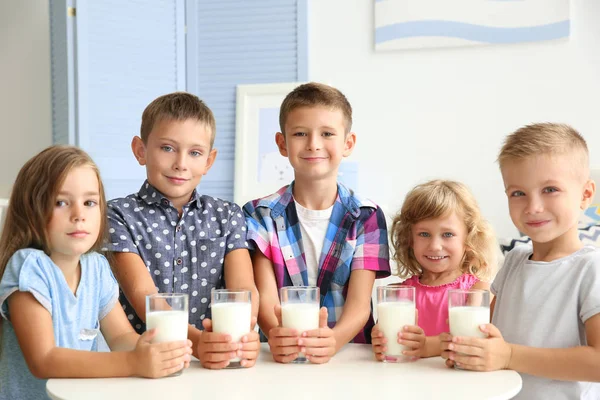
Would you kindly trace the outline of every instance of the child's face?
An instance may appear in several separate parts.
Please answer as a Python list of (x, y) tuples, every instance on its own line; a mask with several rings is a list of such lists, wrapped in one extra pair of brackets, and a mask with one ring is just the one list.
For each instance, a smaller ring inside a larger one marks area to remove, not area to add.
[(445, 216), (422, 220), (413, 225), (411, 231), (413, 252), (417, 261), (424, 270), (435, 273), (439, 273), (448, 272), (460, 269), (461, 264), (465, 251), (465, 242), (467, 234), (467, 229), (465, 223), (454, 211)]
[(98, 179), (95, 170), (88, 166), (81, 166), (73, 169), (67, 176), (58, 193), (50, 221), (47, 227), (47, 232), (49, 240), (50, 256), (58, 265), (61, 261), (76, 259), (91, 249), (98, 237), (100, 229), (102, 215), (99, 204), (100, 200)]
[(577, 239), (577, 226), (581, 211), (593, 196), (593, 184), (585, 181), (577, 162), (571, 154), (563, 155), (543, 155), (531, 157), (521, 160), (508, 162), (502, 168), (502, 174), (507, 196), (511, 219), (519, 231), (531, 237), (534, 243), (549, 243), (558, 239), (571, 235), (573, 239)]
[(340, 110), (317, 106), (318, 107), (303, 107), (292, 110), (288, 115), (285, 125), (285, 138), (281, 132), (275, 137), (281, 154), (288, 158), (295, 172), (295, 179), (303, 179), (317, 180), (330, 178), (337, 179), (338, 168), (342, 158), (351, 155), (356, 139), (354, 133), (345, 134), (344, 116)]
[(139, 137), (134, 138), (132, 148), (139, 164), (146, 166), (148, 181), (163, 194), (179, 209), (189, 201), (193, 191), (200, 182), (202, 176), (206, 174), (214, 162), (216, 155), (216, 150), (211, 148), (210, 142), (212, 133), (210, 127), (206, 124), (196, 120), (190, 119), (184, 121), (168, 120), (161, 120), (154, 126), (145, 145)]

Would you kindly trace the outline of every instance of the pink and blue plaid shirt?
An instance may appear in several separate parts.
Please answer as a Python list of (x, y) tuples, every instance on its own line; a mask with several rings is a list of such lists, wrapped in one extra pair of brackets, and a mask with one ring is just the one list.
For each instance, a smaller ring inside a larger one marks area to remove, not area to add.
[[(360, 199), (349, 189), (338, 183), (338, 196), (334, 205), (321, 255), (319, 259), (319, 272), (317, 281), (321, 294), (321, 305), (328, 308), (328, 326), (333, 327), (342, 314), (348, 289), (350, 275), (353, 270), (375, 270), (377, 279), (390, 275), (388, 238), (385, 218), (381, 209), (374, 203)], [(269, 196), (249, 202), (243, 207), (248, 225), (247, 240), (251, 247), (257, 248), (272, 262), (278, 288), (285, 286), (308, 286), (308, 277), (299, 221), (292, 193), (293, 183)], [(371, 314), (367, 323), (354, 339), (354, 343), (370, 343), (371, 332), (374, 322)]]

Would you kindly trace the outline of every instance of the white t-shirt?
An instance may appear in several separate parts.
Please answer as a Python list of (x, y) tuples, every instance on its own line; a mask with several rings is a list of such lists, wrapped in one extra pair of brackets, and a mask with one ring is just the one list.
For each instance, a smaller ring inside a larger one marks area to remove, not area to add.
[[(491, 287), (491, 292), (497, 295), (492, 323), (499, 328), (506, 342), (541, 348), (565, 348), (586, 345), (585, 321), (600, 312), (600, 249), (588, 245), (569, 256), (549, 262), (532, 261), (528, 259), (532, 252), (532, 246), (519, 246), (508, 253), (503, 267), (498, 273)], [(562, 381), (521, 374), (523, 381), (523, 389), (514, 399), (554, 399), (600, 399), (600, 383)]]
[(307, 266), (308, 282), (309, 286), (315, 286), (317, 282), (321, 255), (326, 235), (327, 230), (333, 209), (333, 205), (325, 210), (311, 210), (304, 207), (295, 201), (295, 204), (301, 230), (302, 243), (304, 251)]

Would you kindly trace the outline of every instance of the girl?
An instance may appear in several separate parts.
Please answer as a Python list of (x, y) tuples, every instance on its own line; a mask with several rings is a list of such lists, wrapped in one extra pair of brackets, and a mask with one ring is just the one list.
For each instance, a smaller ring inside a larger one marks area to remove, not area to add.
[(396, 340), (411, 350), (402, 352), (409, 357), (426, 357), (439, 356), (441, 352), (440, 334), (449, 331), (448, 318), (447, 289), (489, 289), (489, 283), (483, 280), (490, 278), (492, 268), (496, 262), (495, 238), (489, 225), (482, 217), (474, 197), (464, 184), (451, 181), (435, 180), (417, 186), (407, 194), (400, 213), (394, 218), (391, 235), (394, 257), (398, 267), (398, 276), (408, 278), (402, 285), (415, 286), (418, 326), (405, 326), (396, 338), (385, 338), (376, 325), (372, 333), (372, 346), (377, 360), (384, 360), (387, 340)]
[[(53, 146), (41, 152), (26, 163), (19, 173), (14, 185), (0, 242), (0, 312), (5, 321), (1, 323), (0, 350), (0, 398), (46, 398), (44, 378), (110, 377), (127, 376), (160, 377), (169, 375), (189, 365), (192, 344), (188, 341), (150, 344), (156, 332), (150, 331), (140, 336), (134, 332), (118, 302), (118, 287), (105, 258), (91, 250), (98, 248), (105, 238), (106, 222), (106, 202), (97, 167), (84, 151), (71, 146)], [(114, 353), (93, 352), (99, 330)]]

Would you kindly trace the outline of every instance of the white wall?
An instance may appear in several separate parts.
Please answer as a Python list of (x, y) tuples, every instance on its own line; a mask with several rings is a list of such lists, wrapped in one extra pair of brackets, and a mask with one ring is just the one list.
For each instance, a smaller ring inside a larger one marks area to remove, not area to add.
[(0, 1), (0, 142), (0, 197), (7, 197), (19, 170), (26, 161), (42, 149), (51, 144), (51, 113), (49, 15), (48, 2), (43, 0), (29, 1)]
[(373, 27), (373, 0), (312, 0), (310, 4), (309, 79), (330, 83), (345, 92), (354, 108), (354, 128), (358, 136), (357, 147), (352, 159), (360, 162), (360, 192), (394, 212), (399, 208), (407, 191), (417, 183), (436, 176), (464, 181), (474, 192), (486, 217), (492, 222), (499, 236), (511, 236), (517, 233), (509, 218), (501, 178), (495, 160), (504, 136), (527, 123), (545, 121), (559, 121), (571, 124), (585, 136), (590, 149), (592, 166), (600, 167), (600, 49), (600, 0), (571, 0), (571, 36), (569, 40), (511, 45), (499, 45), (448, 49), (374, 52)]

